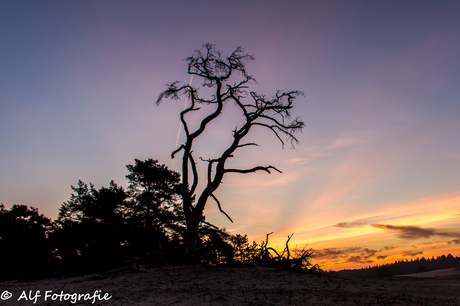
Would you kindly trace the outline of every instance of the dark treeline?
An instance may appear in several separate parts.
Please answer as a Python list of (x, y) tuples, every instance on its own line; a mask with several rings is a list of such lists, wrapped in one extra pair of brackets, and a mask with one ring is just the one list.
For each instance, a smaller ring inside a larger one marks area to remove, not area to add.
[[(42, 214), (36, 208), (15, 204), (9, 210), (0, 204), (0, 261), (2, 265), (1, 280), (38, 278), (59, 275), (76, 275), (90, 273), (102, 273), (107, 270), (127, 265), (147, 264), (152, 265), (179, 265), (183, 263), (185, 230), (186, 228), (181, 203), (180, 175), (152, 159), (143, 161), (135, 159), (135, 165), (127, 165), (129, 187), (125, 190), (112, 181), (109, 186), (95, 189), (94, 185), (78, 181), (78, 186), (72, 186), (72, 193), (69, 200), (60, 207), (57, 219), (53, 221)], [(263, 244), (249, 244), (246, 235), (231, 235), (203, 220), (196, 253), (204, 264), (245, 264), (252, 261), (263, 248)]]
[(450, 254), (436, 257), (428, 258), (423, 257), (415, 259), (397, 261), (393, 263), (382, 265), (378, 265), (371, 267), (359, 269), (339, 271), (340, 275), (345, 276), (357, 276), (361, 277), (374, 276), (379, 276), (384, 277), (396, 275), (401, 275), (425, 272), (441, 269), (460, 267), (460, 257), (455, 257)]

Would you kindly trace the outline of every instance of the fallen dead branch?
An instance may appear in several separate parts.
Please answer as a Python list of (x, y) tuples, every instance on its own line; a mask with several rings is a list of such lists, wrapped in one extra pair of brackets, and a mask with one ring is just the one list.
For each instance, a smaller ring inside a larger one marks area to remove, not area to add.
[(316, 264), (312, 264), (312, 259), (314, 256), (314, 250), (305, 246), (301, 249), (289, 249), (289, 243), (293, 235), (288, 236), (285, 246), (282, 252), (279, 251), (272, 247), (268, 247), (268, 238), (273, 232), (266, 234), (266, 241), (262, 244), (262, 248), (259, 257), (259, 263), (273, 267), (279, 270), (290, 271), (306, 271), (311, 272), (320, 271), (320, 266)]

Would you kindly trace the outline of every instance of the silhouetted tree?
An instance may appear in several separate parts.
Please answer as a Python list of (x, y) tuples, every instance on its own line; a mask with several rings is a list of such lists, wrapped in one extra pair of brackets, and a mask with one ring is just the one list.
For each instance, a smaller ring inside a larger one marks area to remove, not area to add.
[(49, 276), (52, 264), (52, 250), (46, 236), (51, 229), (51, 220), (38, 212), (37, 208), (14, 204), (10, 210), (6, 210), (3, 204), (0, 204), (0, 261), (2, 264), (0, 279), (27, 279), (45, 276)]
[(180, 189), (180, 175), (176, 172), (170, 170), (164, 165), (160, 165), (157, 160), (150, 159), (143, 161), (135, 159), (135, 165), (126, 165), (129, 173), (126, 177), (129, 181), (129, 186), (127, 191), (133, 202), (132, 208), (132, 218), (141, 223), (146, 227), (167, 232), (172, 232), (176, 233), (182, 231), (177, 227), (177, 223), (183, 219), (181, 207), (179, 203)]
[(149, 159), (142, 161), (135, 158), (135, 165), (126, 165), (129, 173), (126, 177), (129, 181), (128, 193), (131, 198), (129, 221), (132, 234), (129, 241), (136, 250), (138, 257), (147, 254), (154, 258), (157, 258), (156, 253), (160, 251), (165, 252), (168, 244), (172, 238), (178, 240), (184, 231), (184, 219), (179, 200), (180, 196), (180, 176), (178, 173), (168, 169), (165, 165), (160, 165), (157, 160)]
[(124, 190), (112, 181), (109, 188), (102, 187), (97, 191), (92, 184), (88, 185), (79, 180), (78, 187), (71, 187), (74, 192), (69, 200), (61, 206), (56, 224), (58, 226), (51, 237), (58, 251), (58, 257), (62, 259), (65, 270), (76, 270), (87, 269), (87, 272), (111, 267), (114, 263), (121, 262), (126, 256), (127, 248), (126, 241), (128, 237), (126, 220), (128, 212), (127, 201), (128, 196)]
[[(213, 199), (217, 204), (220, 211), (232, 220), (223, 210), (219, 201), (214, 193), (220, 185), (226, 173), (248, 173), (273, 170), (281, 172), (273, 166), (257, 166), (248, 169), (226, 168), (226, 162), (240, 148), (258, 145), (251, 142), (242, 142), (254, 127), (260, 127), (270, 130), (281, 142), (284, 147), (284, 141), (289, 141), (293, 145), (298, 142), (294, 134), (304, 128), (304, 123), (298, 119), (290, 120), (290, 111), (296, 98), (303, 93), (297, 90), (289, 91), (277, 91), (272, 99), (267, 99), (265, 95), (257, 93), (253, 91), (247, 92), (248, 85), (256, 81), (246, 70), (246, 63), (255, 58), (251, 55), (244, 54), (242, 48), (238, 47), (230, 56), (225, 57), (211, 44), (205, 44), (201, 50), (196, 50), (193, 55), (187, 58), (188, 68), (187, 73), (202, 78), (202, 86), (213, 92), (208, 99), (198, 96), (198, 89), (189, 85), (180, 85), (177, 81), (167, 85), (167, 89), (159, 95), (157, 105), (165, 98), (179, 99), (181, 95), (189, 96), (191, 103), (180, 114), (180, 118), (186, 137), (185, 142), (172, 152), (173, 159), (178, 152), (182, 151), (182, 202), (187, 228), (185, 250), (185, 254), (189, 263), (195, 261), (195, 250), (199, 235), (199, 227), (204, 218), (203, 212), (209, 198)], [(233, 102), (243, 115), (244, 122), (232, 131), (233, 140), (220, 156), (202, 160), (207, 162), (207, 176), (205, 188), (198, 195), (196, 190), (199, 178), (193, 151), (194, 142), (201, 136), (209, 124), (222, 113), (224, 104)], [(208, 107), (212, 109), (211, 113), (204, 117), (196, 130), (191, 130), (186, 117), (203, 107)]]
[(232, 245), (230, 240), (231, 236), (229, 233), (224, 230), (216, 229), (212, 227), (206, 226), (201, 230), (200, 237), (197, 244), (197, 252), (200, 257), (202, 262), (208, 264), (216, 265), (227, 264), (234, 264), (234, 246)]
[(173, 263), (179, 260), (177, 256), (185, 226), (180, 201), (180, 174), (170, 170), (164, 165), (160, 165), (157, 160), (150, 159), (143, 161), (135, 159), (135, 164), (126, 166), (129, 172), (126, 177), (130, 183), (126, 191), (112, 181), (109, 188), (103, 187), (97, 190), (93, 184), (88, 185), (79, 180), (77, 187), (72, 186), (73, 193), (68, 201), (62, 204), (56, 223), (56, 229), (52, 235), (52, 240), (57, 250), (57, 255), (61, 260), (61, 265), (64, 273), (83, 272), (92, 272), (109, 268), (126, 260), (159, 264), (165, 263), (167, 254), (168, 262)]

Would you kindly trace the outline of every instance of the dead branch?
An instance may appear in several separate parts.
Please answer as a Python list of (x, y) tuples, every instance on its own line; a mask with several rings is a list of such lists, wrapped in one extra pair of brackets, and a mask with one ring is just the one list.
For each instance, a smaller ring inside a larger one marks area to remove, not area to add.
[(214, 199), (218, 206), (220, 212), (223, 213), (233, 224), (233, 221), (229, 215), (224, 211), (223, 210), (221, 207), (221, 205), (217, 198), (212, 194), (210, 196)]
[(172, 152), (171, 157), (173, 159), (174, 159), (176, 152), (177, 154), (180, 150), (184, 149), (184, 145), (182, 144), (181, 146)]
[(266, 240), (262, 247), (261, 253), (259, 257), (264, 263), (270, 266), (280, 270), (295, 271), (314, 271), (319, 270), (319, 266), (311, 264), (311, 260), (313, 257), (314, 250), (305, 246), (300, 252), (295, 251), (293, 256), (289, 247), (289, 242), (294, 234), (289, 235), (285, 244), (285, 248), (281, 254), (273, 248), (268, 246), (268, 236), (274, 232), (266, 234)]
[(241, 173), (245, 174), (246, 173), (250, 173), (255, 172), (261, 170), (271, 173), (269, 169), (273, 169), (280, 173), (282, 173), (281, 171), (276, 168), (272, 166), (266, 166), (268, 167), (260, 166), (256, 166), (256, 167), (249, 169), (224, 169), (224, 173), (231, 173), (229, 172), (237, 173)]

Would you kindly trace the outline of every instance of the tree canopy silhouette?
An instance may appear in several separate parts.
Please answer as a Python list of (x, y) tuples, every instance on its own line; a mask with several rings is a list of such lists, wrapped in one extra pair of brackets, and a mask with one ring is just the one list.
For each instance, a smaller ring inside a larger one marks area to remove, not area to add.
[[(135, 158), (135, 164), (126, 166), (129, 172), (126, 176), (129, 183), (126, 191), (111, 180), (109, 187), (102, 187), (96, 190), (93, 184), (88, 185), (79, 180), (77, 187), (72, 186), (73, 193), (68, 201), (62, 204), (59, 212), (56, 229), (52, 234), (52, 239), (55, 243), (58, 255), (62, 260), (62, 268), (71, 274), (77, 266), (78, 270), (87, 269), (87, 271), (102, 270), (112, 267), (126, 260), (133, 260), (137, 262), (164, 263), (165, 259), (161, 254), (166, 253), (170, 244), (174, 241), (178, 244), (184, 228), (180, 205), (177, 199), (179, 195), (179, 174), (170, 170), (164, 165), (160, 165), (157, 160), (149, 159), (142, 161)], [(169, 254), (171, 261), (176, 259), (175, 254)]]
[[(167, 245), (180, 240), (184, 230), (184, 219), (179, 200), (180, 194), (180, 177), (179, 173), (170, 170), (164, 165), (160, 165), (157, 160), (149, 159), (143, 161), (135, 159), (135, 165), (126, 165), (129, 173), (126, 177), (129, 181), (129, 185), (127, 191), (130, 197), (130, 212), (129, 216), (130, 226), (130, 231), (134, 231), (131, 240), (132, 245), (135, 249), (136, 256), (141, 257), (147, 253), (151, 257), (158, 258), (159, 253), (168, 251)], [(169, 252), (168, 256), (170, 261), (176, 256)]]
[(69, 200), (61, 205), (56, 223), (56, 228), (51, 235), (51, 239), (56, 246), (58, 256), (61, 260), (61, 268), (64, 273), (77, 274), (83, 272), (90, 272), (107, 269), (116, 263), (121, 261), (128, 256), (129, 249), (125, 242), (129, 239), (129, 207), (128, 196), (123, 188), (111, 181), (109, 188), (103, 187), (97, 190), (93, 184), (87, 185), (79, 179), (77, 187), (71, 186), (73, 192)]
[[(189, 262), (195, 262), (195, 250), (199, 235), (199, 227), (204, 218), (203, 212), (207, 203), (210, 198), (215, 201), (219, 209), (229, 220), (233, 222), (229, 215), (225, 212), (215, 194), (226, 173), (239, 173), (244, 174), (259, 171), (281, 171), (271, 165), (257, 165), (251, 168), (243, 169), (226, 167), (226, 163), (237, 150), (249, 146), (258, 146), (257, 143), (243, 141), (253, 128), (260, 127), (271, 131), (281, 143), (283, 147), (287, 140), (293, 147), (298, 141), (294, 133), (301, 131), (305, 123), (297, 118), (291, 119), (291, 111), (295, 99), (304, 94), (298, 90), (286, 91), (277, 91), (271, 99), (262, 94), (247, 90), (255, 80), (246, 70), (246, 63), (255, 57), (244, 53), (242, 48), (238, 47), (233, 53), (226, 57), (211, 44), (204, 44), (201, 50), (196, 50), (191, 56), (186, 59), (188, 66), (187, 73), (202, 79), (202, 87), (212, 90), (212, 94), (207, 98), (198, 95), (198, 88), (193, 87), (189, 84), (179, 85), (178, 81), (168, 84), (166, 90), (159, 95), (157, 106), (164, 99), (169, 98), (177, 100), (182, 96), (187, 96), (191, 103), (180, 114), (180, 118), (185, 134), (185, 142), (172, 152), (172, 159), (177, 153), (182, 152), (182, 187), (181, 191), (183, 211), (185, 215), (187, 230), (186, 234), (185, 253)], [(207, 162), (207, 173), (206, 184), (203, 190), (198, 194), (197, 189), (199, 176), (193, 150), (195, 140), (201, 136), (210, 123), (222, 114), (224, 104), (233, 102), (242, 114), (244, 122), (232, 131), (233, 140), (219, 157), (200, 160)], [(186, 116), (204, 107), (211, 108), (211, 113), (203, 117), (197, 129), (191, 130)]]
[(2, 264), (2, 269), (0, 276), (0, 280), (11, 279), (25, 279), (34, 278), (38, 276), (46, 275), (50, 267), (52, 258), (52, 249), (46, 235), (52, 228), (52, 224), (50, 219), (39, 213), (37, 208), (14, 204), (10, 210), (5, 209), (4, 205), (0, 203), (0, 261)]
[(150, 159), (143, 161), (135, 159), (135, 165), (126, 165), (129, 173), (126, 177), (129, 181), (129, 185), (127, 191), (132, 200), (131, 210), (132, 208), (131, 217), (135, 223), (147, 228), (177, 234), (181, 232), (180, 222), (183, 221), (182, 210), (179, 204), (178, 198), (180, 195), (180, 175), (176, 172), (170, 170), (164, 165), (160, 165), (157, 160)]

